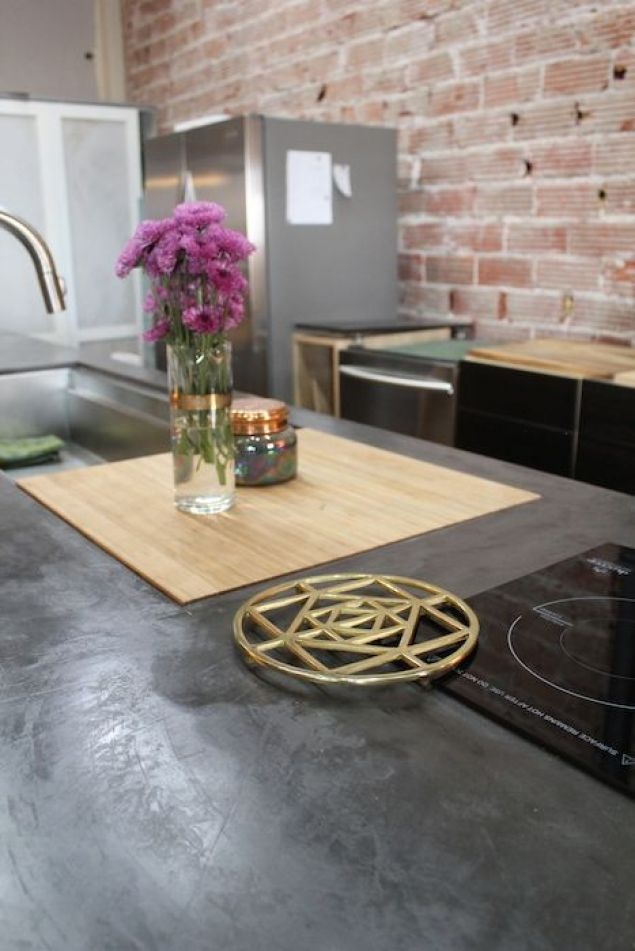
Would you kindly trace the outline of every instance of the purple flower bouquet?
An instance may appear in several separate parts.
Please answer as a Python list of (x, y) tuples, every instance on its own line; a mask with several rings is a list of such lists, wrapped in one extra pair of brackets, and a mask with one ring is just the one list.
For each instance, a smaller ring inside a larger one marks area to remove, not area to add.
[(207, 514), (224, 510), (233, 503), (233, 438), (230, 413), (232, 380), (231, 373), (231, 345), (227, 334), (244, 319), (247, 284), (240, 265), (256, 249), (241, 233), (224, 227), (225, 211), (221, 206), (209, 201), (179, 204), (168, 219), (142, 221), (116, 261), (116, 275), (124, 278), (135, 268), (140, 267), (148, 279), (150, 287), (143, 308), (153, 315), (152, 326), (142, 335), (146, 341), (164, 340), (167, 348), (171, 411), (171, 434), (176, 489), (175, 498), (177, 507), (190, 512)]

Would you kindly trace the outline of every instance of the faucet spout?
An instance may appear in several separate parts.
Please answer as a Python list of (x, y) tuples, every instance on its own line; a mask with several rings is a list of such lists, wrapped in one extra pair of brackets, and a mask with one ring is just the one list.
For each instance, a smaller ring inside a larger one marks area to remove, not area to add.
[(34, 264), (47, 311), (53, 313), (65, 310), (64, 289), (62, 280), (57, 272), (51, 252), (42, 236), (25, 220), (0, 209), (0, 227), (6, 230), (20, 241), (26, 248)]

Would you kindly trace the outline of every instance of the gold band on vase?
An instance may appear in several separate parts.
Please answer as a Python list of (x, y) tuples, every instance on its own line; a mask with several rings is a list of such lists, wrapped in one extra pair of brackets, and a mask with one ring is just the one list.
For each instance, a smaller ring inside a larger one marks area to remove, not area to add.
[(170, 405), (174, 408), (189, 411), (200, 411), (225, 409), (230, 407), (232, 399), (231, 393), (214, 393), (202, 395), (198, 395), (184, 394), (172, 391), (170, 395)]

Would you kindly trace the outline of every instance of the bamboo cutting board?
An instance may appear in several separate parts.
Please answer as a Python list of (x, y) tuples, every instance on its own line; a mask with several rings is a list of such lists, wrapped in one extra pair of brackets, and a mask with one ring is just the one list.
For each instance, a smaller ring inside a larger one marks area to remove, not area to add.
[(622, 385), (631, 387), (635, 387), (635, 369), (634, 370), (618, 373), (613, 377), (614, 382), (618, 383)]
[(635, 348), (631, 347), (579, 341), (571, 341), (545, 338), (492, 346), (479, 346), (469, 351), (468, 358), (504, 363), (538, 371), (559, 373), (587, 378), (611, 378), (618, 372), (635, 370)]
[(20, 487), (180, 604), (306, 568), (536, 499), (538, 495), (309, 429), (299, 430), (299, 478), (276, 486), (237, 489), (237, 503), (229, 512), (214, 516), (194, 516), (177, 511), (173, 504), (172, 464), (169, 453), (19, 480)]

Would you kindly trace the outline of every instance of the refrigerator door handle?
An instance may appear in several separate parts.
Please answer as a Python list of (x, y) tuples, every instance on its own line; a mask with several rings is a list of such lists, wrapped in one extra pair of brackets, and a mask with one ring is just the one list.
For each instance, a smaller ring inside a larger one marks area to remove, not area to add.
[(414, 389), (444, 393), (449, 396), (453, 396), (455, 391), (451, 383), (441, 380), (403, 375), (398, 375), (369, 369), (353, 365), (340, 365), (340, 374), (368, 381), (383, 383)]

